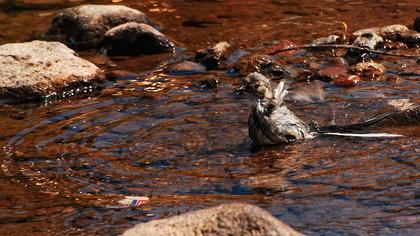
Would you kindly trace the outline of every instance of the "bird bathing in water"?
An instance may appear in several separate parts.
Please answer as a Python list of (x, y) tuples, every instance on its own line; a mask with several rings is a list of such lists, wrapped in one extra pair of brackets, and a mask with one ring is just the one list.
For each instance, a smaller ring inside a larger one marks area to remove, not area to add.
[(245, 91), (249, 92), (252, 98), (252, 110), (248, 121), (249, 135), (255, 145), (264, 145), (285, 144), (300, 140), (310, 139), (318, 135), (328, 135), (354, 137), (401, 137), (397, 134), (377, 133), (363, 134), (336, 132), (339, 131), (345, 131), (368, 126), (378, 122), (390, 114), (385, 114), (363, 122), (351, 125), (322, 127), (310, 126), (296, 116), (287, 106), (284, 101), (288, 93), (286, 86), (284, 81), (280, 81), (275, 89), (272, 87), (269, 79), (259, 73), (255, 72), (250, 74), (242, 80)]

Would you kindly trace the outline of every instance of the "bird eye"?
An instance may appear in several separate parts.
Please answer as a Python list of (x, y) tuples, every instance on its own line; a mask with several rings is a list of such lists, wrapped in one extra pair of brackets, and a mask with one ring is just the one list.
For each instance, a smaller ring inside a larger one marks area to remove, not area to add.
[(256, 90), (259, 86), (259, 84), (256, 84), (253, 86)]
[(285, 137), (287, 141), (288, 142), (292, 142), (296, 141), (296, 137), (295, 136), (291, 134), (287, 134), (286, 136), (285, 134)]

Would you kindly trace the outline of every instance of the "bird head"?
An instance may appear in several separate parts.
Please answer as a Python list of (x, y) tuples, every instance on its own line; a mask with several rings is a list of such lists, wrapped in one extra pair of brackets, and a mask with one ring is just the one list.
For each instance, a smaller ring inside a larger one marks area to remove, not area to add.
[(254, 72), (255, 73), (251, 73), (246, 77), (242, 80), (242, 84), (245, 91), (251, 94), (254, 98), (259, 99), (267, 98), (271, 98), (273, 93), (271, 85), (269, 79), (268, 79), (260, 73)]

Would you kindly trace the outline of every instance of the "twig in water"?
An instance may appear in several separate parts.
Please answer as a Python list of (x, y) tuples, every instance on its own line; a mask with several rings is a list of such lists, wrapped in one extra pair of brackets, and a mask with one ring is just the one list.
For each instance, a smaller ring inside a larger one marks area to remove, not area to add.
[(294, 50), (309, 49), (338, 49), (342, 48), (343, 49), (350, 49), (359, 50), (365, 52), (375, 53), (383, 55), (393, 56), (398, 57), (402, 57), (420, 59), (420, 55), (412, 55), (387, 52), (361, 47), (356, 46), (352, 45), (340, 44), (330, 44), (328, 45), (306, 45), (300, 46), (281, 49), (277, 50), (273, 52), (269, 53), (269, 55), (273, 55), (277, 53)]

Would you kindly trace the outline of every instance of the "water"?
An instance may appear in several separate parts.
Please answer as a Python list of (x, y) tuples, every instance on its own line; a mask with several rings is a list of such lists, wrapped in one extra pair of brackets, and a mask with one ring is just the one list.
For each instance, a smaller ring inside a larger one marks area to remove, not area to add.
[[(400, 139), (341, 139), (321, 137), (297, 144), (254, 150), (247, 135), (247, 118), (250, 107), (249, 97), (234, 92), (237, 85), (235, 79), (217, 71), (204, 75), (172, 76), (157, 71), (146, 73), (137, 80), (120, 80), (109, 82), (100, 93), (67, 98), (42, 104), (0, 105), (0, 234), (118, 234), (135, 224), (229, 202), (245, 202), (258, 205), (300, 231), (312, 235), (414, 235), (420, 230), (419, 169), (419, 125), (383, 127), (376, 131), (404, 134)], [(258, 47), (279, 39), (288, 39), (300, 43), (341, 30), (341, 21), (347, 22), (350, 31), (362, 28), (396, 23), (409, 24), (415, 17), (420, 6), (417, 1), (379, 1), (374, 3), (367, 1), (240, 1), (164, 1), (123, 1), (122, 3), (144, 11), (162, 26), (162, 31), (187, 50), (182, 54), (193, 55), (194, 51), (223, 40), (228, 40), (243, 48)], [(311, 104), (293, 104), (294, 108), (304, 120), (314, 119), (323, 124), (352, 122), (369, 117), (384, 109), (387, 100), (406, 98), (418, 104), (419, 76), (401, 76), (398, 83), (383, 81), (368, 81), (349, 89), (327, 86), (326, 102)], [(0, 43), (24, 41), (39, 37), (46, 30), (53, 14), (68, 4), (31, 8), (4, 8), (0, 13)], [(138, 72), (150, 71), (165, 61), (168, 55), (142, 56), (135, 58), (109, 59), (91, 52), (80, 52), (82, 56), (94, 62), (106, 70), (122, 69)], [(285, 191), (276, 191), (270, 188), (260, 189), (244, 185), (243, 181), (252, 177), (262, 178), (268, 174), (286, 183)], [(142, 209), (117, 208), (117, 200), (129, 195), (149, 196), (152, 202)], [(419, 68), (415, 60), (381, 57), (391, 73)], [(220, 89), (203, 89), (193, 85), (198, 80), (213, 75), (220, 79)], [(111, 1), (88, 1), (107, 4)], [(296, 63), (305, 58), (296, 58)]]

